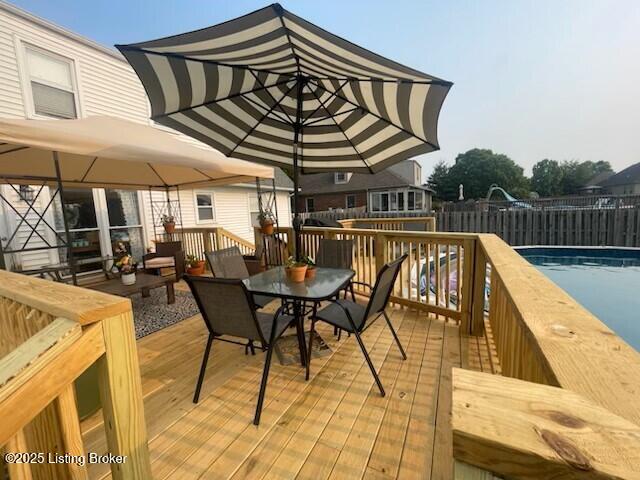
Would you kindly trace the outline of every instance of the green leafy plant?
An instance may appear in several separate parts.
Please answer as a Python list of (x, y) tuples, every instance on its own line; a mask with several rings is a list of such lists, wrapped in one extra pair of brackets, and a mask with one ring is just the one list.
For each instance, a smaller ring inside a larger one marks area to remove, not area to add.
[(289, 256), (285, 263), (285, 267), (290, 268), (294, 268), (306, 266), (308, 265), (304, 260), (298, 261), (292, 256)]
[(260, 224), (262, 225), (275, 222), (275, 217), (271, 211), (272, 210), (266, 209), (265, 209), (258, 214), (257, 218)]
[(310, 268), (314, 268), (316, 267), (316, 263), (315, 262), (312, 258), (307, 255), (303, 256), (301, 261), (307, 265), (309, 269)]
[(137, 263), (133, 259), (131, 255), (127, 254), (122, 256), (115, 261), (114, 265), (118, 270), (122, 274), (126, 274), (135, 273), (137, 269)]
[(194, 268), (198, 267), (201, 261), (197, 256), (191, 254), (187, 254), (189, 255), (186, 255), (186, 261), (189, 266), (193, 268)]

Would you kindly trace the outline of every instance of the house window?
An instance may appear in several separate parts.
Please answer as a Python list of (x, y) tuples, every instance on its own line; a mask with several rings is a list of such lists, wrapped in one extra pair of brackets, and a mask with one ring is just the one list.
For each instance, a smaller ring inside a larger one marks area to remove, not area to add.
[(423, 210), (423, 192), (419, 191), (409, 191), (407, 195), (407, 210)]
[(77, 118), (76, 103), (77, 92), (73, 72), (73, 61), (32, 47), (25, 47), (26, 63), (26, 72), (32, 97), (34, 113), (38, 115), (67, 119)]
[(351, 194), (347, 194), (346, 196), (346, 200), (345, 205), (346, 203), (346, 208), (355, 208), (356, 206), (356, 195)]
[(196, 198), (197, 220), (198, 223), (208, 223), (213, 222), (215, 218), (213, 193), (209, 192), (196, 192)]
[(349, 179), (349, 174), (345, 172), (336, 172), (334, 178), (335, 184), (343, 184), (348, 183)]
[(306, 211), (309, 212), (313, 212), (315, 211), (314, 202), (314, 198), (306, 198)]

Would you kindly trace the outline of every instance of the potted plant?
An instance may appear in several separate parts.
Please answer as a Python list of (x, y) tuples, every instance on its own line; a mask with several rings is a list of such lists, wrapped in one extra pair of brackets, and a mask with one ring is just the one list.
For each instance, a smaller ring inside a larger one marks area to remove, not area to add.
[(304, 281), (307, 269), (307, 264), (303, 261), (296, 261), (293, 257), (289, 257), (286, 262), (285, 267), (285, 271), (288, 279), (292, 282), (298, 283)]
[(194, 255), (190, 254), (186, 256), (187, 266), (188, 264), (187, 271), (188, 275), (193, 275), (198, 276), (204, 274), (205, 265), (205, 261), (199, 259)]
[(131, 285), (135, 284), (136, 280), (137, 263), (133, 259), (133, 257), (129, 254), (125, 254), (116, 260), (114, 264), (118, 270), (120, 274), (121, 281), (123, 285)]
[(313, 259), (312, 259), (308, 256), (304, 256), (303, 258), (303, 262), (307, 264), (307, 269), (305, 275), (306, 279), (311, 279), (315, 278), (316, 274), (316, 265)]
[(169, 234), (173, 234), (175, 231), (175, 217), (172, 215), (168, 215), (164, 214), (163, 216), (162, 214), (162, 223), (166, 233)]
[(261, 227), (262, 234), (267, 235), (272, 235), (274, 232), (274, 227), (275, 219), (273, 213), (268, 209), (260, 212), (257, 217)]

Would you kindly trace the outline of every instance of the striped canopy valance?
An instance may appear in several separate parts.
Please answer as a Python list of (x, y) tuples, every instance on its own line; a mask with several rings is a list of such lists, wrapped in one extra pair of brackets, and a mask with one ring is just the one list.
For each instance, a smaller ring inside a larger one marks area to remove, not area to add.
[(167, 38), (118, 47), (131, 64), (143, 82), (151, 102), (153, 120), (196, 138), (228, 155), (236, 158), (290, 168), (293, 162), (294, 130), (299, 130), (298, 165), (306, 172), (323, 170), (376, 172), (402, 160), (438, 149), (437, 132), (438, 114), (451, 83), (401, 65), (348, 42), (292, 14), (276, 4), (216, 26)]

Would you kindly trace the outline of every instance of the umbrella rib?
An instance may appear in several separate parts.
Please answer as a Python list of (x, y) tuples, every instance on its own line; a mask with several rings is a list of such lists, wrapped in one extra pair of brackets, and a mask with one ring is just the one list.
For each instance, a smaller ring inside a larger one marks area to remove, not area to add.
[[(253, 72), (251, 72), (257, 81), (262, 85), (264, 89), (273, 101), (277, 103), (276, 99), (275, 98), (268, 89), (268, 88), (264, 87), (264, 84), (257, 75)], [(278, 105), (278, 109), (288, 118), (290, 123), (292, 124), (295, 122), (291, 118), (284, 110), (280, 105)]]
[[(17, 152), (15, 151), (19, 151), (30, 148), (29, 146), (21, 146), (19, 147), (18, 147), (1, 152), (0, 151), (0, 155), (2, 155)], [(8, 145), (6, 142), (4, 145)]]
[(296, 64), (297, 71), (297, 75), (301, 75), (300, 59), (294, 48), (293, 43), (291, 40), (290, 33), (288, 28), (284, 22), (284, 14), (283, 16), (284, 10), (278, 3), (272, 5), (278, 16), (281, 24), (285, 32), (288, 44), (294, 57)]
[(296, 77), (296, 74), (292, 73), (271, 71), (273, 70), (257, 69), (244, 65), (235, 65), (208, 59), (201, 59), (175, 53), (171, 52), (157, 52), (137, 47), (122, 45), (115, 45), (121, 51), (137, 51), (142, 53), (175, 58), (192, 61), (211, 64), (225, 67), (234, 68), (262, 73), (278, 75), (282, 76), (285, 75), (292, 77)]
[(321, 77), (310, 75), (309, 78), (314, 80), (345, 81), (347, 82), (352, 81), (362, 82), (383, 83), (406, 84), (418, 84), (444, 86), (451, 87), (453, 82), (442, 80), (418, 80), (398, 78), (398, 79), (369, 78), (351, 77)]
[[(358, 107), (353, 107), (353, 108), (333, 115), (333, 118), (351, 113), (355, 111), (362, 110)], [(310, 126), (328, 119), (332, 117), (322, 117), (317, 119), (316, 119), (307, 123), (304, 123), (303, 126)]]
[[(435, 145), (431, 142), (402, 127), (397, 125), (391, 121), (369, 110), (363, 106), (359, 105), (348, 99), (338, 94), (336, 94), (337, 97), (352, 105), (356, 107), (360, 107), (362, 110), (375, 117), (411, 136), (429, 145), (436, 150), (439, 150), (439, 147)], [(314, 82), (315, 85), (324, 90), (330, 93), (330, 91), (320, 84)]]
[(227, 100), (229, 100), (252, 93), (265, 89), (285, 84), (292, 79), (286, 79), (288, 80), (281, 81), (269, 86), (263, 86), (245, 92), (241, 92), (230, 95), (219, 99), (215, 99), (198, 104), (178, 109), (173, 111), (160, 114), (149, 117), (154, 120), (159, 118), (169, 116), (174, 114), (179, 113), (200, 107), (218, 103)]
[(263, 111), (266, 111), (268, 115), (270, 113), (277, 117), (279, 120), (286, 124), (289, 123), (293, 126), (293, 123), (289, 122), (288, 121), (287, 119), (282, 117), (274, 111), (264, 106), (248, 97), (244, 98), (246, 100), (254, 105)]
[(363, 156), (358, 150), (352, 141), (347, 135), (346, 133), (327, 109), (314, 90), (309, 89), (320, 103), (321, 105), (333, 121), (336, 126), (346, 139), (349, 143), (360, 159), (364, 164), (372, 175), (374, 172)]
[(297, 85), (296, 83), (285, 92), (279, 101), (274, 105), (270, 109), (270, 110), (265, 113), (262, 117), (247, 133), (233, 148), (226, 156), (231, 156), (235, 151), (253, 132), (264, 120), (273, 110)]
[[(314, 115), (319, 109), (323, 107), (323, 104), (319, 102), (321, 104), (302, 121), (302, 125), (305, 125), (306, 121)], [(326, 100), (328, 101), (331, 97), (334, 97), (337, 93), (339, 91), (349, 82), (344, 82), (335, 92), (330, 94), (330, 98)], [(318, 98), (317, 95), (316, 98)]]

